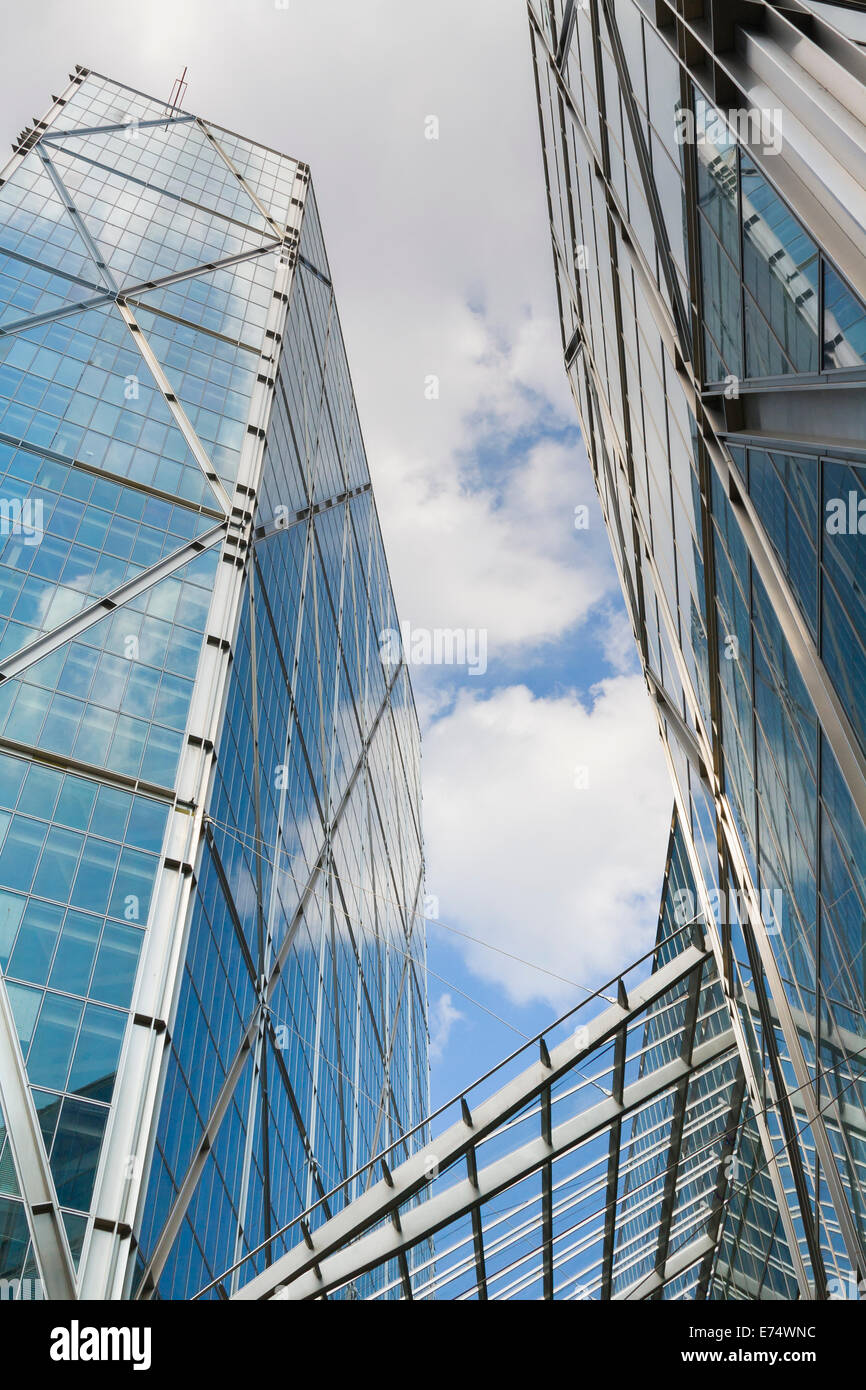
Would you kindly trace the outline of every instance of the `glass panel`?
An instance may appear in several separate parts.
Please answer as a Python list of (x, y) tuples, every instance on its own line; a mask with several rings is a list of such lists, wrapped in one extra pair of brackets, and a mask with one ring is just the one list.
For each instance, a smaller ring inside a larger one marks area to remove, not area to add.
[(61, 941), (57, 951), (49, 983), (56, 988), (83, 995), (87, 993), (97, 944), (102, 924), (101, 919), (78, 912), (71, 911), (66, 914)]
[(6, 988), (16, 1026), (17, 1035), (22, 1051), (26, 1055), (32, 1036), (42, 996), (40, 991), (25, 986), (7, 982)]
[(823, 332), (824, 354), (823, 368), (827, 370), (857, 367), (866, 362), (866, 308), (825, 260), (824, 265), (824, 317)]
[(758, 171), (751, 158), (741, 156), (742, 214), (744, 241), (744, 279), (755, 300), (747, 309), (747, 372), (748, 376), (779, 375), (786, 371), (811, 372), (818, 371), (818, 249), (784, 203)]
[(819, 459), (749, 450), (749, 493), (782, 563), (812, 632), (817, 638), (818, 586), (818, 560), (816, 547), (818, 538), (818, 491)]
[(143, 938), (141, 932), (133, 928), (107, 923), (104, 931), (91, 991), (94, 998), (125, 1007), (129, 1006)]
[(127, 1019), (124, 1013), (90, 1004), (86, 1008), (67, 1089), (95, 1100), (110, 1101), (113, 1092), (117, 1062)]
[(64, 913), (61, 908), (31, 900), (28, 904), (9, 965), (8, 972), (10, 976), (36, 984), (45, 984)]
[(28, 1059), (28, 1074), (31, 1084), (50, 1087), (60, 1090), (65, 1089), (67, 1074), (83, 1007), (79, 1001), (50, 993), (46, 997), (39, 1017)]
[(76, 1099), (67, 1098), (63, 1103), (50, 1162), (59, 1201), (64, 1205), (83, 1211), (89, 1208), (102, 1139), (109, 1112), (107, 1108)]
[(824, 520), (821, 653), (849, 716), (866, 748), (866, 651), (863, 644), (866, 633), (866, 571), (863, 564), (863, 539), (866, 534), (866, 470), (827, 458), (824, 462), (823, 516)]
[(23, 1271), (26, 1254), (30, 1244), (29, 1228), (23, 1203), (3, 1197), (0, 1201), (0, 1279), (19, 1279)]
[(0, 891), (0, 968), (5, 970), (27, 899), (5, 891)]
[(699, 223), (702, 287), (702, 304), (706, 331), (711, 337), (711, 350), (707, 364), (707, 381), (720, 380), (728, 374), (741, 378), (743, 374), (741, 285), (738, 272), (704, 218), (699, 216)]

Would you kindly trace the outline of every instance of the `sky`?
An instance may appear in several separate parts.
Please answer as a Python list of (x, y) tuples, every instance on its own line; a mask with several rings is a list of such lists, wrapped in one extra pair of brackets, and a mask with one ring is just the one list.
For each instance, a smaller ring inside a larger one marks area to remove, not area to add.
[[(433, 1102), (442, 1101), (652, 945), (673, 799), (562, 363), (527, 19), (523, 0), (147, 0), (29, 0), (6, 29), (0, 64), (0, 140), (8, 145), (64, 85), (76, 62), (155, 95), (168, 97), (175, 77), (189, 68), (185, 108), (311, 164), (400, 618), (412, 631), (465, 629), (472, 665), (414, 665), (412, 673), (423, 738), (423, 807), (430, 911), (444, 926), (429, 924), (429, 991)], [(574, 526), (579, 507), (589, 507), (588, 528)]]

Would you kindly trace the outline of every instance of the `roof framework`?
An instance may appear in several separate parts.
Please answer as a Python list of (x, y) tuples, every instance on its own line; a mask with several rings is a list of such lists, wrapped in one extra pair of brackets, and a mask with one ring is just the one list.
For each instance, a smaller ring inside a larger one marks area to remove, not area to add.
[[(417, 1153), (392, 1168), (388, 1150), (328, 1198), (329, 1218), (318, 1203), (295, 1223), (296, 1242), (288, 1253), (251, 1278), (240, 1268), (239, 1300), (312, 1299), (343, 1295), (375, 1299), (641, 1299), (662, 1297), (678, 1280), (696, 1288), (717, 1246), (725, 1207), (719, 1164), (735, 1145), (744, 1095), (743, 1076), (713, 957), (700, 928), (690, 924), (666, 943), (667, 951), (643, 958), (494, 1069), (425, 1123), (429, 1137)], [(224, 1295), (236, 1271), (229, 1271), (201, 1295)]]

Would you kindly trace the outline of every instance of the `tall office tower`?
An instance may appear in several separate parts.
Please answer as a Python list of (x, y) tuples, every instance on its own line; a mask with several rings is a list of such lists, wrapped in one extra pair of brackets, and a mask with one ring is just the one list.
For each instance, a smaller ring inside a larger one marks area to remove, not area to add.
[[(765, 1297), (796, 1287), (801, 1297), (851, 1296), (866, 1271), (866, 603), (863, 588), (866, 502), (866, 17), (857, 5), (753, 0), (530, 0), (529, 11), (565, 361), (671, 774), (684, 849), (709, 931), (752, 1107), (739, 1160), (750, 1173), (727, 1196), (708, 1297)], [(734, 1270), (749, 1233), (762, 1240), (767, 1261)], [(779, 1213), (772, 1234), (757, 1209)]]
[(216, 1298), (282, 1251), (281, 1228), (425, 1116), (428, 1106), (418, 729), (405, 665), (380, 660), (380, 634), (397, 621), (308, 166), (79, 67), (44, 118), (20, 134), (0, 188), (0, 845), (0, 1275), (18, 1295), (189, 1298), (240, 1262)]

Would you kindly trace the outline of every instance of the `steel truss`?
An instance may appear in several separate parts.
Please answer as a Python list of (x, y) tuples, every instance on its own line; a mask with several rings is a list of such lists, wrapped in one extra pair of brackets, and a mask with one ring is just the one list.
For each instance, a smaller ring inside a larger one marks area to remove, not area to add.
[(699, 926), (689, 925), (672, 938), (674, 957), (662, 965), (656, 953), (644, 958), (510, 1057), (418, 1128), (435, 1132), (414, 1155), (395, 1164), (393, 1149), (385, 1152), (278, 1235), (293, 1248), (255, 1275), (256, 1252), (198, 1295), (221, 1295), (240, 1276), (237, 1300), (316, 1299), (342, 1293), (371, 1299), (654, 1298), (674, 1280), (699, 1270), (718, 1242), (720, 1206), (716, 1199), (720, 1155), (732, 1149), (743, 1092), (736, 1042), (718, 984), (714, 957)]

